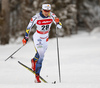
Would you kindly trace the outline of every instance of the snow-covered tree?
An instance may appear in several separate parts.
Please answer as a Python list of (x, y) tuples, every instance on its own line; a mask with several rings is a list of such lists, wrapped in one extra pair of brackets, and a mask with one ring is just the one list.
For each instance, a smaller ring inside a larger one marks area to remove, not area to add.
[[(5, 44), (9, 42), (9, 38), (13, 38), (12, 37), (16, 39), (17, 38), (20, 36), (24, 36), (25, 34), (25, 30), (32, 16), (34, 15), (41, 10), (41, 5), (46, 2), (50, 3), (52, 7), (52, 9), (51, 11), (55, 13), (60, 19), (61, 23), (62, 21), (63, 26), (62, 30), (59, 30), (59, 36), (63, 36), (70, 35), (73, 33), (77, 33), (78, 30), (82, 30), (83, 28), (89, 30), (87, 31), (91, 31), (94, 28), (100, 24), (100, 0), (0, 0), (0, 44)], [(50, 33), (50, 38), (55, 37), (55, 25), (52, 25), (52, 27)], [(35, 29), (34, 26), (31, 32), (30, 37), (35, 31)], [(4, 14), (4, 10), (3, 12), (2, 7), (6, 9), (5, 10), (7, 14)], [(5, 2), (3, 6), (1, 3), (5, 1), (9, 3), (7, 4)]]

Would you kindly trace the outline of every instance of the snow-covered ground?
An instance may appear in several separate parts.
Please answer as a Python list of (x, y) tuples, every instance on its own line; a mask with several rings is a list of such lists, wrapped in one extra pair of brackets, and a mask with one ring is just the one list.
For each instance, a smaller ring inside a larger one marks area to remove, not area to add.
[[(100, 35), (92, 34), (88, 35), (90, 34), (83, 32), (81, 32), (77, 35), (72, 35), (71, 37), (67, 37), (59, 38), (59, 46), (60, 54), (61, 72), (61, 78), (62, 80), (60, 84), (59, 81), (57, 55), (56, 38), (52, 39), (49, 40), (49, 43), (47, 51), (45, 54), (45, 57), (43, 62), (43, 66), (41, 72), (41, 76), (49, 82), (47, 83), (42, 83), (40, 84), (34, 83), (34, 74), (33, 74), (26, 69), (20, 65), (19, 65), (17, 61), (20, 61), (31, 67), (31, 63), (30, 62), (31, 58), (35, 55), (35, 50), (32, 41), (29, 41), (27, 45), (25, 46), (13, 56), (14, 57), (5, 62), (4, 60), (16, 50), (23, 45), (21, 43), (17, 44), (17, 43), (6, 45), (0, 45), (0, 88), (100, 88), (100, 39)], [(57, 81), (57, 83), (56, 84), (52, 84), (53, 81)]]

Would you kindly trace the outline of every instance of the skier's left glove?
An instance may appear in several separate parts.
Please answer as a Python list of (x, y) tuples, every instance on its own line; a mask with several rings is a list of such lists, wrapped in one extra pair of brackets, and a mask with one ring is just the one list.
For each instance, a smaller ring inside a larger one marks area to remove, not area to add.
[(22, 41), (23, 43), (24, 46), (27, 42), (28, 40), (28, 37), (24, 37)]
[(60, 23), (59, 21), (59, 17), (58, 19), (56, 16), (55, 21), (57, 25), (57, 28), (61, 29), (62, 27), (61, 21)]
[(62, 25), (60, 21), (58, 24), (57, 22), (57, 28), (61, 29), (62, 27)]

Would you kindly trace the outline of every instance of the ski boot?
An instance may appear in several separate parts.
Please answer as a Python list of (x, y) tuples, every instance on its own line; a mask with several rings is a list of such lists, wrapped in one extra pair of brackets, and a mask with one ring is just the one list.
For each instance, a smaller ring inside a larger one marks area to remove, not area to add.
[(39, 80), (39, 75), (36, 74), (35, 77), (36, 78), (35, 83), (41, 83), (40, 78)]

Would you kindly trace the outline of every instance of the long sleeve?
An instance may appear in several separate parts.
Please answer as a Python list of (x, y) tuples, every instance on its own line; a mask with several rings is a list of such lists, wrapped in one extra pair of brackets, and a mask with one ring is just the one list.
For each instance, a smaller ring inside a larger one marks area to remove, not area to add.
[(57, 27), (61, 29), (62, 27), (62, 26), (61, 22), (57, 23), (55, 22), (55, 18), (58, 17), (53, 13), (51, 11), (51, 16), (53, 19), (54, 24), (56, 25), (57, 24)]
[(53, 19), (54, 24), (56, 24), (55, 19), (56, 15), (55, 14), (51, 12), (50, 14)]
[(36, 15), (32, 17), (26, 29), (25, 37), (28, 37), (32, 27), (35, 25), (33, 24), (36, 24), (37, 19)]

